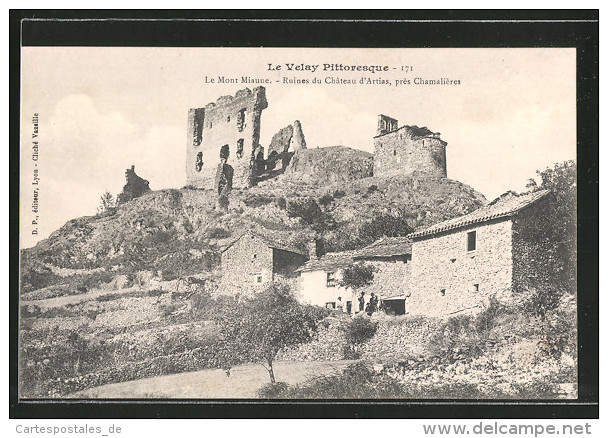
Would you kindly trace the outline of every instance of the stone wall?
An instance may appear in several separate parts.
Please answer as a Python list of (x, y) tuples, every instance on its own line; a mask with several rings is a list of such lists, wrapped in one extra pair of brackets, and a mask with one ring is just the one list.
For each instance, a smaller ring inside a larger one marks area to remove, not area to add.
[[(448, 317), (454, 314), (479, 311), (488, 300), (490, 295), (495, 295), (499, 300), (506, 301), (511, 299), (511, 291), (513, 270), (512, 253), (512, 223), (510, 219), (503, 219), (438, 234), (414, 239), (412, 249), (411, 297), (406, 302), (408, 313), (431, 316)], [(476, 250), (467, 252), (467, 232), (476, 231)]]
[(365, 289), (367, 294), (373, 292), (381, 297), (387, 297), (399, 295), (406, 295), (409, 291), (411, 268), (411, 261), (383, 259), (379, 260), (366, 260), (365, 264), (374, 266), (376, 270), (374, 273), (374, 280), (372, 284)]
[(270, 157), (273, 152), (280, 154), (284, 152), (294, 152), (298, 150), (306, 149), (306, 144), (300, 121), (296, 120), (293, 124), (287, 126), (275, 133), (268, 148), (268, 156)]
[[(438, 334), (441, 327), (441, 320), (432, 318), (420, 318), (407, 316), (387, 317), (373, 315), (372, 320), (377, 322), (377, 330), (373, 337), (368, 341), (356, 348), (362, 359), (376, 360), (380, 357), (387, 358), (405, 358), (427, 356), (432, 348), (429, 342), (434, 336)], [(294, 348), (284, 349), (278, 353), (277, 360), (309, 361), (334, 360), (341, 360), (345, 358), (345, 348), (347, 344), (345, 336), (345, 329), (349, 320), (349, 316), (334, 314), (321, 323), (316, 334), (310, 342)]]
[(404, 126), (396, 130), (377, 135), (374, 139), (374, 176), (406, 175), (421, 174), (436, 177), (447, 177), (446, 148), (447, 143), (441, 140), (438, 133), (434, 133), (425, 128)]
[[(234, 286), (236, 290), (241, 290), (243, 287), (260, 288), (264, 287), (273, 280), (273, 249), (268, 247), (261, 239), (254, 235), (245, 234), (230, 247), (223, 252), (221, 257), (222, 275), (222, 284), (226, 287)], [(259, 282), (257, 277), (261, 275), (263, 281)]]
[(263, 109), (267, 108), (267, 104), (264, 87), (257, 87), (252, 90), (247, 88), (239, 91), (233, 96), (222, 96), (215, 102), (207, 104), (204, 108), (198, 108), (190, 109), (188, 115), (187, 144), (187, 160), (186, 164), (187, 178), (187, 184), (203, 188), (212, 188), (217, 167), (220, 162), (220, 150), (222, 146), (228, 145), (230, 150), (228, 161), (234, 168), (234, 187), (249, 187), (252, 183), (252, 175), (256, 157), (262, 152), (259, 142), (260, 134), (261, 114)]

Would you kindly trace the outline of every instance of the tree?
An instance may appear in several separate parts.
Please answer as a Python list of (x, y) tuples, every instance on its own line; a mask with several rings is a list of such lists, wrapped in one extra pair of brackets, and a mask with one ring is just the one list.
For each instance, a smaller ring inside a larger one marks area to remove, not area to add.
[(342, 272), (342, 277), (339, 281), (340, 286), (356, 290), (369, 285), (374, 281), (374, 273), (376, 270), (372, 265), (356, 264), (346, 268)]
[(577, 242), (577, 176), (576, 163), (572, 160), (561, 163), (556, 163), (553, 167), (537, 172), (540, 183), (533, 179), (529, 180), (527, 186), (532, 191), (549, 190), (553, 193), (555, 201), (551, 206), (551, 211), (547, 211), (545, 215), (554, 234), (556, 249), (563, 269), (560, 281), (562, 286), (571, 291), (576, 289), (577, 256), (576, 258)]
[(316, 323), (324, 315), (308, 306), (301, 306), (289, 293), (289, 288), (277, 286), (273, 283), (268, 289), (252, 298), (245, 298), (235, 299), (226, 306), (218, 311), (215, 318), (219, 328), (219, 339), (216, 360), (229, 373), (230, 368), (240, 363), (251, 362), (258, 362), (268, 371), (271, 383), (275, 383), (273, 364), (276, 355), (282, 348), (295, 346), (309, 341), (316, 330)]
[(97, 210), (100, 215), (106, 212), (113, 212), (116, 207), (116, 202), (113, 197), (113, 196), (110, 192), (106, 190), (100, 197), (100, 204)]

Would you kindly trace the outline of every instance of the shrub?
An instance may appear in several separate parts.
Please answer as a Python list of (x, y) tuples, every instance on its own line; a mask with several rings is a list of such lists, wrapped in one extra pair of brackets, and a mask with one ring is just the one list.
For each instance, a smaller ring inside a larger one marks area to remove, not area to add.
[(351, 319), (345, 328), (345, 336), (348, 343), (352, 345), (358, 345), (367, 341), (373, 337), (377, 329), (377, 323), (370, 320), (370, 319), (363, 317), (356, 317)]
[(223, 195), (221, 195), (218, 199), (218, 206), (223, 209), (227, 209), (229, 205), (229, 200), (227, 196)]
[(221, 227), (214, 227), (209, 230), (208, 234), (210, 238), (219, 239), (227, 238), (231, 236), (231, 232)]
[(331, 204), (334, 200), (334, 198), (331, 194), (327, 194), (318, 199), (318, 203), (323, 206), (326, 207)]
[(261, 387), (256, 392), (258, 398), (268, 399), (279, 398), (285, 394), (288, 389), (287, 383), (279, 381), (274, 383), (268, 383)]
[(505, 307), (493, 296), (490, 297), (489, 305), (481, 312), (476, 316), (475, 323), (476, 328), (479, 332), (491, 330), (495, 325), (498, 316), (505, 313)]
[(372, 193), (376, 191), (378, 191), (378, 187), (376, 185), (372, 185), (368, 187), (367, 192), (368, 194)]
[(255, 208), (270, 204), (274, 202), (274, 197), (265, 196), (265, 195), (252, 194), (243, 200), (243, 202), (247, 207)]
[(336, 199), (338, 199), (344, 197), (346, 195), (345, 191), (339, 190), (337, 190), (333, 193), (333, 197)]
[(408, 224), (409, 215), (404, 211), (400, 211), (395, 214), (387, 213), (376, 213), (372, 220), (364, 223), (359, 227), (358, 234), (358, 238), (361, 244), (367, 244), (375, 241), (384, 236), (395, 237), (406, 236), (415, 230)]
[(285, 210), (287, 206), (287, 202), (285, 198), (283, 197), (279, 197), (281, 198), (276, 199), (276, 203), (279, 208), (283, 210)]
[(293, 386), (281, 395), (285, 398), (343, 399), (367, 399), (390, 398), (403, 398), (404, 392), (404, 386), (397, 380), (388, 376), (376, 374), (362, 363), (354, 363), (345, 368), (342, 373), (312, 378), (300, 385)]
[(535, 289), (529, 295), (527, 300), (523, 303), (524, 311), (532, 315), (541, 317), (544, 321), (546, 318), (547, 312), (554, 310), (558, 307), (560, 300), (563, 295), (563, 292), (551, 286), (546, 286), (546, 287)]
[(322, 211), (317, 202), (314, 199), (308, 198), (304, 200), (297, 200), (289, 202), (287, 206), (287, 213), (289, 217), (295, 218), (299, 218), (306, 224), (311, 226), (316, 231), (322, 231), (335, 227), (335, 222), (332, 216)]

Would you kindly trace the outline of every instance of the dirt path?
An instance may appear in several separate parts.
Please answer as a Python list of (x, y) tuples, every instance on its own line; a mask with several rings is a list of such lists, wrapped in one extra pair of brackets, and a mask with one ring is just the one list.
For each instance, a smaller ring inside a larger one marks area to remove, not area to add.
[[(233, 369), (229, 378), (223, 370), (208, 370), (170, 375), (106, 385), (81, 391), (70, 395), (71, 398), (101, 398), (105, 399), (136, 398), (191, 398), (195, 399), (218, 398), (256, 398), (256, 390), (270, 381), (268, 373), (260, 364), (248, 364), (239, 366)], [(353, 361), (342, 361), (310, 362), (277, 362), (274, 366), (274, 370), (277, 381), (282, 381), (291, 385), (302, 382), (313, 376), (332, 374), (340, 371)]]

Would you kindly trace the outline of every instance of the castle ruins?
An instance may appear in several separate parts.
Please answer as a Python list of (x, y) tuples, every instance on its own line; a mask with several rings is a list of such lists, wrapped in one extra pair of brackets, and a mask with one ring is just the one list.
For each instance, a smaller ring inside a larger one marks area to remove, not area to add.
[[(264, 147), (260, 144), (261, 114), (268, 105), (265, 88), (260, 86), (251, 90), (247, 88), (237, 91), (235, 95), (223, 96), (201, 108), (190, 109), (188, 115), (187, 161), (186, 166), (188, 185), (200, 188), (213, 188), (221, 194), (233, 188), (246, 188), (255, 185), (260, 176), (267, 172), (273, 173), (284, 171), (295, 154), (307, 148), (300, 121), (296, 121), (275, 133), (265, 155)], [(408, 176), (416, 174), (432, 177), (447, 177), (446, 150), (447, 143), (440, 138), (440, 134), (430, 131), (427, 127), (407, 126), (399, 127), (396, 119), (380, 114), (378, 120), (377, 132), (374, 139), (373, 175), (382, 177), (395, 175)]]
[(257, 87), (252, 90), (247, 88), (236, 92), (235, 96), (223, 96), (201, 108), (190, 109), (188, 115), (188, 126), (187, 159), (186, 168), (188, 185), (209, 189), (214, 182), (224, 178), (218, 178), (219, 167), (225, 168), (228, 161), (233, 170), (233, 187), (250, 187), (255, 177), (263, 167), (264, 151), (259, 142), (262, 111), (268, 107), (264, 87)]
[(408, 175), (419, 174), (435, 177), (447, 177), (446, 150), (447, 143), (440, 139), (440, 134), (432, 132), (427, 127), (407, 126), (398, 127), (398, 120), (381, 114), (378, 118), (377, 134), (374, 138), (374, 176)]

